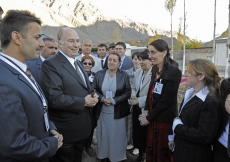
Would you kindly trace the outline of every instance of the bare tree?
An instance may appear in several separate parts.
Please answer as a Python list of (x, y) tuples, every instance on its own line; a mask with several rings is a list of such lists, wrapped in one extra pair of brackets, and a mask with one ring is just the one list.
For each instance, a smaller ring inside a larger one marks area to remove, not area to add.
[(173, 33), (172, 28), (172, 15), (174, 11), (174, 9), (176, 5), (176, 0), (166, 0), (165, 2), (165, 6), (166, 10), (170, 13), (171, 17), (171, 48), (172, 60), (173, 58), (173, 36), (172, 31)]

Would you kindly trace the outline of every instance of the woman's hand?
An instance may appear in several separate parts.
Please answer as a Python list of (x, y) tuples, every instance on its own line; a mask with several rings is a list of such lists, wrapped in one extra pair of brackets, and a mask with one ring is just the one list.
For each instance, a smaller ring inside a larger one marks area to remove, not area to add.
[(149, 123), (149, 122), (146, 117), (148, 115), (144, 114), (139, 115), (139, 118), (138, 118), (140, 122), (141, 125), (144, 126), (148, 125)]
[(106, 98), (105, 100), (104, 98), (104, 103), (108, 106), (112, 104), (112, 99), (110, 98)]
[(132, 96), (130, 100), (131, 105), (136, 105), (140, 102), (138, 102), (138, 98), (134, 96)]
[(170, 141), (169, 140), (168, 145), (170, 150), (173, 151), (175, 146), (174, 140)]

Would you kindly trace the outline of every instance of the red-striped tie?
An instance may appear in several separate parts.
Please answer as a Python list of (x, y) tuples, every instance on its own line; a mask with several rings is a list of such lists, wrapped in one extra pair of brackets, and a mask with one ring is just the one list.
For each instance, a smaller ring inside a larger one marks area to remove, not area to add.
[(30, 72), (28, 68), (26, 69), (26, 73), (33, 82), (35, 81), (34, 77), (33, 77), (31, 72)]

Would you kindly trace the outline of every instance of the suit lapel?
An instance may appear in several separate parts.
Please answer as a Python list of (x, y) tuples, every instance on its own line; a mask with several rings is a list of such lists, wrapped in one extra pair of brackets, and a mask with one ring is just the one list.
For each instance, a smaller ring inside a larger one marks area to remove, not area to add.
[[(88, 79), (88, 75), (84, 69), (84, 67), (82, 65), (80, 61), (77, 61), (77, 63), (79, 67), (83, 73), (87, 85), (87, 87), (86, 87), (88, 90), (90, 92), (91, 89), (90, 89), (92, 87), (90, 86), (89, 79)], [(84, 84), (84, 85), (86, 85)], [(87, 87), (88, 87), (88, 88)]]
[(123, 69), (126, 65), (128, 63), (127, 58), (127, 56), (125, 56), (124, 60), (120, 69)]
[(142, 89), (150, 82), (152, 73), (151, 74), (152, 68), (150, 68), (145, 77), (143, 82), (142, 86), (141, 90)]
[(66, 59), (64, 55), (59, 52), (58, 54), (61, 62), (63, 62), (63, 67), (77, 80), (80, 84), (86, 88), (86, 87), (79, 75), (78, 76), (77, 72), (71, 64), (67, 59), (67, 57)]
[[(185, 104), (181, 111), (181, 112), (191, 107), (194, 107), (192, 106), (198, 103), (198, 98), (195, 96)], [(180, 114), (181, 114), (181, 113), (180, 112)]]
[(1, 60), (0, 60), (4, 66), (10, 70), (14, 75), (18, 75), (19, 80), (20, 80), (30, 87), (36, 94), (40, 97), (37, 92), (33, 87), (21, 73), (15, 69), (5, 62)]

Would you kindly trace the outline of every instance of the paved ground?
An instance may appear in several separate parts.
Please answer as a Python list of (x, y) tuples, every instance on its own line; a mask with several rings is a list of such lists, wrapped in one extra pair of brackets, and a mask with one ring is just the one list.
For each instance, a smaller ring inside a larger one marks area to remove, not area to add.
[[(85, 152), (84, 151), (83, 156), (82, 162), (98, 162), (100, 161), (96, 159), (96, 155), (93, 157), (87, 156), (89, 155)], [(131, 152), (133, 151), (131, 150), (129, 151), (127, 151), (127, 158), (126, 162), (131, 162), (135, 161), (135, 160), (137, 157), (137, 155), (133, 155)], [(96, 150), (96, 145), (94, 145), (92, 144), (93, 149)]]

